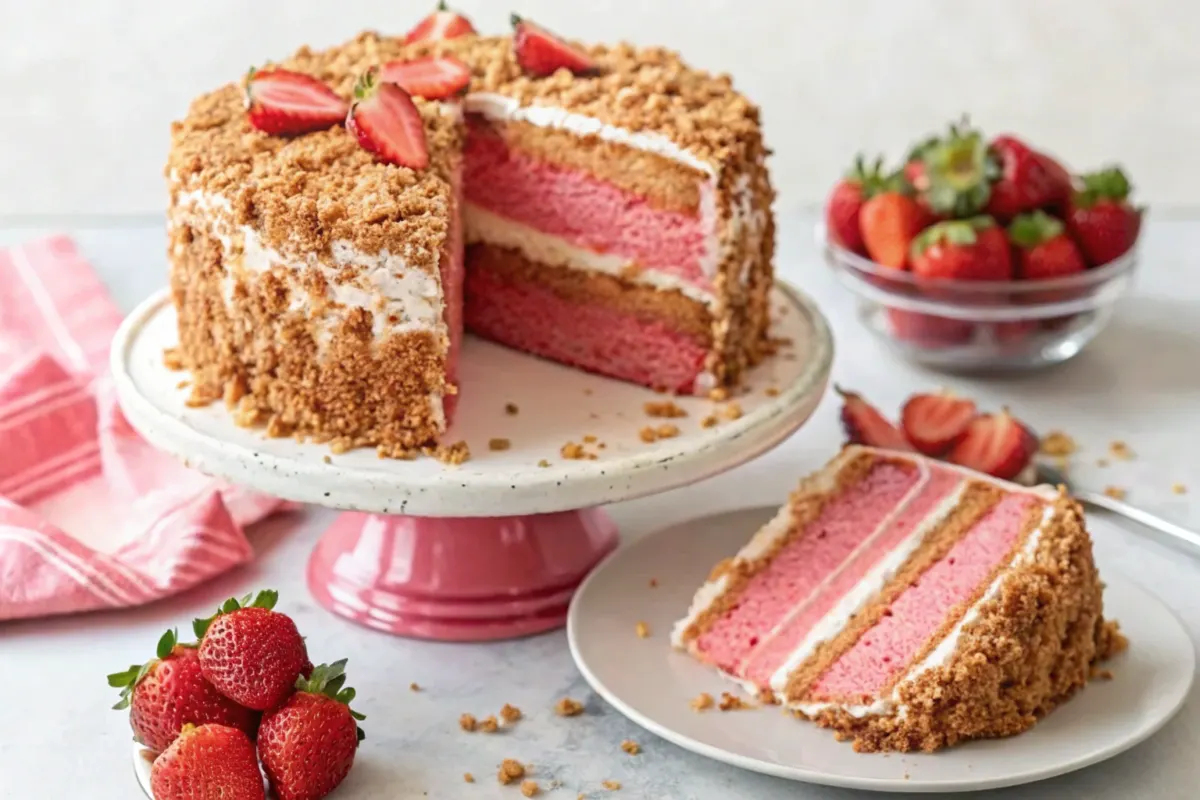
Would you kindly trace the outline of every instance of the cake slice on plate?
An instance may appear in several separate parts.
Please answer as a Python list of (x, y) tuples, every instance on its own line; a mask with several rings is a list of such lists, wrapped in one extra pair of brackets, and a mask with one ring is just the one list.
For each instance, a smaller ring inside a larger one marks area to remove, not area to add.
[(1079, 504), (1050, 487), (1027, 488), (914, 454), (851, 445), (819, 472), (805, 480), (778, 513), (735, 556), (716, 567), (673, 632), (673, 643), (760, 696), (851, 738), (857, 750), (934, 750), (966, 739), (1010, 735), (1023, 731), (1087, 683), (1093, 664), (1124, 646), (1124, 640), (1102, 614), (1102, 589)]

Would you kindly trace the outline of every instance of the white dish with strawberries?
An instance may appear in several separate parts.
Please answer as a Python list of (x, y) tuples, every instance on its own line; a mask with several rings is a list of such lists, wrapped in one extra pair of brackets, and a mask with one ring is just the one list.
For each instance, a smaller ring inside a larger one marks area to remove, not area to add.
[(908, 358), (931, 366), (961, 370), (1021, 369), (1060, 363), (1079, 353), (1110, 320), (1116, 301), (1130, 288), (1138, 262), (1136, 247), (1144, 211), (1129, 204), (1130, 182), (1118, 167), (1074, 177), (1052, 158), (1007, 135), (987, 141), (977, 130), (952, 125), (948, 133), (915, 147), (901, 169), (887, 174), (880, 160), (868, 165), (860, 157), (854, 169), (832, 190), (817, 240), (840, 281), (858, 297), (860, 320), (885, 343)]

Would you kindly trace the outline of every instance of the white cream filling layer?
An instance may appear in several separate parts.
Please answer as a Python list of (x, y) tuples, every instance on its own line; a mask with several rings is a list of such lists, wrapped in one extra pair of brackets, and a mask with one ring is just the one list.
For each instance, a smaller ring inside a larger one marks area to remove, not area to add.
[(531, 260), (551, 266), (624, 277), (634, 283), (649, 286), (659, 290), (676, 290), (691, 299), (710, 307), (716, 301), (711, 291), (662, 270), (638, 267), (623, 256), (599, 253), (576, 246), (559, 237), (542, 232), (466, 202), (464, 212), (468, 243), (481, 242), (518, 251)]

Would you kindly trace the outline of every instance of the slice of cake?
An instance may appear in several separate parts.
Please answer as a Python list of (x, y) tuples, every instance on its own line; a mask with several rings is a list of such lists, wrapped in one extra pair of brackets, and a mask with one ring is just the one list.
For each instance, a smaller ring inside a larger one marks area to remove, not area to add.
[(1102, 616), (1101, 586), (1079, 504), (1049, 487), (1027, 488), (916, 455), (851, 445), (818, 473), (804, 480), (782, 509), (737, 555), (717, 566), (674, 631), (673, 643), (759, 695), (854, 740), (856, 750), (933, 750), (970, 738), (1004, 736), (1023, 731), (1086, 683), (1093, 664), (1124, 646), (1124, 640)]
[[(331, 441), (338, 448), (369, 445), (392, 457), (437, 447), (451, 416), (462, 328), (501, 343), (590, 371), (679, 393), (701, 393), (735, 384), (766, 352), (774, 229), (758, 110), (723, 78), (692, 69), (665, 49), (574, 45), (519, 19), (513, 37), (460, 36), (435, 42), (414, 33), (405, 40), (369, 33), (322, 53), (305, 49), (243, 82), (200, 97), (174, 129), (168, 166), (171, 287), (179, 321), (179, 356), (193, 375), (193, 403), (225, 398), (245, 424), (265, 424), (270, 433)], [(394, 159), (336, 119), (366, 72), (413, 97), (419, 131), (394, 120), (381, 128), (424, 140), (422, 159)], [(278, 119), (256, 117), (256, 82), (281, 74), (291, 77), (269, 97)], [(306, 113), (316, 115), (312, 127), (293, 124)]]

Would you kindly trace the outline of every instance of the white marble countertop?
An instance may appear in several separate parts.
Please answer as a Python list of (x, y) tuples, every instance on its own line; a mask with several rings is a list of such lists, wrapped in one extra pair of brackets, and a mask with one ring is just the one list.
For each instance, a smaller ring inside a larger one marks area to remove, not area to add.
[[(563, 632), (488, 645), (440, 644), (389, 637), (354, 626), (317, 608), (304, 587), (303, 570), (310, 548), (334, 514), (314, 509), (266, 522), (249, 532), (260, 557), (254, 564), (167, 602), (128, 611), (0, 625), (0, 665), (8, 687), (0, 707), (0, 799), (35, 800), (85, 796), (92, 800), (130, 800), (139, 796), (129, 763), (129, 731), (124, 716), (107, 710), (116, 697), (103, 675), (148, 655), (162, 630), (182, 624), (227, 596), (265, 586), (276, 587), (317, 655), (350, 658), (349, 672), (367, 719), (368, 738), (338, 798), (508, 798), (520, 793), (493, 780), (497, 763), (507, 756), (537, 765), (537, 777), (563, 783), (550, 797), (670, 798), (674, 800), (848, 798), (859, 793), (783, 781), (743, 771), (686, 752), (641, 730), (591, 694), (570, 660)], [(1145, 235), (1143, 277), (1112, 323), (1089, 350), (1061, 368), (1020, 377), (969, 379), (940, 376), (894, 360), (860, 328), (851, 303), (818, 258), (811, 244), (811, 217), (782, 218), (778, 273), (818, 298), (830, 319), (838, 342), (834, 378), (893, 410), (913, 390), (946, 384), (978, 398), (983, 406), (1008, 405), (1039, 429), (1064, 428), (1083, 446), (1074, 475), (1087, 485), (1126, 487), (1131, 501), (1192, 527), (1200, 527), (1200, 465), (1192, 455), (1200, 439), (1200, 221), (1152, 221)], [(627, 540), (682, 519), (740, 506), (776, 504), (800, 475), (822, 462), (840, 443), (836, 401), (828, 396), (810, 424), (776, 450), (753, 463), (702, 484), (611, 508)], [(1178, 717), (1151, 741), (1106, 763), (1055, 780), (985, 795), (998, 798), (1193, 798), (1200, 781), (1200, 705), (1195, 691)], [(165, 283), (164, 238), (157, 220), (101, 224), (65, 219), (45, 228), (0, 226), (0, 245), (59, 230), (73, 233), (125, 309)], [(1095, 524), (1097, 559), (1158, 593), (1184, 621), (1195, 642), (1200, 639), (1200, 553), (1193, 557), (1113, 524)], [(521, 707), (528, 718), (503, 735), (462, 734), (456, 720), (463, 711), (485, 717), (507, 702)], [(1125, 439), (1138, 457), (1100, 469), (1095, 463), (1113, 439)], [(585, 717), (558, 719), (550, 707), (564, 694), (587, 701)], [(618, 747), (626, 737), (639, 741), (645, 752), (632, 758)], [(603, 779), (619, 780), (625, 788), (613, 795), (598, 790)], [(1171, 493), (1175, 481), (1192, 487), (1189, 495)], [(479, 782), (464, 785), (462, 773), (472, 772)]]

